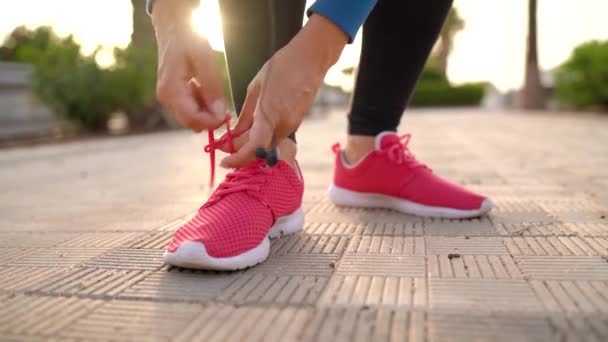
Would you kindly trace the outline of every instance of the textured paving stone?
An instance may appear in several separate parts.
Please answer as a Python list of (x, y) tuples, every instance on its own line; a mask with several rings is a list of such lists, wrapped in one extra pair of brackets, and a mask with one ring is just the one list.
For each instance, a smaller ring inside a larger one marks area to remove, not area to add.
[(164, 250), (160, 249), (124, 249), (114, 249), (87, 262), (85, 266), (90, 267), (121, 269), (156, 270), (163, 266), (162, 257)]
[(101, 255), (109, 249), (102, 248), (72, 248), (65, 247), (61, 248), (55, 248), (43, 249), (12, 261), (7, 264), (10, 266), (22, 266), (45, 267), (71, 267), (80, 265)]
[(542, 302), (547, 311), (554, 313), (557, 312), (563, 312), (568, 314), (581, 313), (591, 314), (594, 313), (608, 315), (608, 281), (568, 281), (546, 280), (544, 281), (531, 281), (530, 284), (533, 289)]
[(69, 268), (45, 267), (0, 267), (0, 290), (14, 292), (35, 291), (39, 289), (50, 282), (61, 279), (71, 271)]
[(126, 247), (130, 244), (133, 239), (134, 239), (141, 234), (133, 232), (129, 233), (128, 232), (120, 233), (103, 233), (86, 233), (61, 243), (57, 246), (64, 247), (99, 247), (103, 248)]
[(427, 257), (428, 277), (447, 278), (500, 279), (522, 279), (522, 275), (517, 266), (510, 256), (502, 255), (461, 255), (457, 257), (447, 255), (430, 255)]
[(568, 342), (581, 341), (592, 341), (597, 342), (604, 341), (608, 335), (608, 315), (604, 314), (593, 314), (589, 315), (585, 314), (579, 314), (570, 316), (558, 315), (550, 315), (550, 321), (556, 332), (555, 340), (568, 341)]
[(552, 216), (533, 200), (519, 200), (515, 201), (503, 200), (495, 201), (495, 206), (489, 216), (493, 223), (498, 224), (511, 224), (523, 222), (532, 223), (549, 223), (558, 222), (558, 219)]
[(337, 306), (345, 305), (352, 306), (393, 306), (413, 308), (415, 307), (422, 308), (426, 308), (426, 284), (424, 278), (416, 278), (385, 276), (349, 276), (335, 275), (331, 279), (319, 303), (322, 305)]
[(430, 237), (426, 238), (426, 242), (428, 254), (448, 254), (452, 253), (469, 254), (498, 255), (506, 255), (507, 251), (502, 238), (468, 237), (451, 238), (453, 237)]
[(422, 256), (404, 256), (388, 254), (381, 254), (357, 253), (355, 254), (346, 254), (339, 262), (336, 266), (336, 274), (344, 275), (393, 276), (425, 276), (425, 258)]
[(425, 235), (430, 236), (493, 236), (498, 235), (495, 227), (488, 217), (483, 217), (483, 218), (463, 220), (437, 219), (431, 218), (425, 218), (423, 223)]
[(277, 308), (218, 306), (208, 306), (203, 309), (188, 326), (184, 328), (174, 340), (179, 341), (267, 341), (292, 341), (299, 340), (312, 313), (310, 309), (289, 307)]
[(317, 312), (304, 330), (302, 337), (302, 341), (386, 341), (397, 340), (422, 341), (424, 332), (417, 315), (404, 310), (395, 310), (368, 308), (364, 310), (329, 308)]
[(52, 336), (62, 332), (67, 327), (71, 325), (74, 321), (90, 312), (103, 303), (102, 302), (89, 299), (39, 296), (19, 295), (15, 295), (3, 299), (0, 308), (0, 335), (28, 336), (37, 337)]
[(298, 234), (272, 240), (271, 245), (271, 254), (342, 254), (347, 247), (349, 239), (347, 236), (342, 236)]
[(220, 301), (241, 304), (266, 304), (279, 303), (302, 304), (315, 304), (320, 296), (328, 281), (328, 277), (312, 276), (303, 276), (267, 275), (256, 273), (250, 273), (238, 278), (216, 297)]
[(436, 311), (446, 310), (447, 311), (456, 310), (471, 311), (509, 311), (513, 312), (524, 311), (534, 311), (538, 312), (542, 311), (542, 305), (526, 282), (522, 280), (450, 279), (440, 279), (434, 278), (429, 280), (429, 294), (431, 310)]
[[(180, 131), (25, 148), (0, 150), (0, 290), (0, 341), (409, 341), (607, 341), (608, 337), (608, 158), (608, 117), (578, 113), (574, 115), (476, 112), (468, 109), (409, 113), (404, 121), (414, 137), (409, 144), (414, 154), (440, 174), (491, 197), (496, 206), (488, 216), (467, 220), (421, 218), (388, 210), (334, 207), (326, 195), (333, 171), (331, 145), (345, 136), (337, 134), (346, 127), (343, 113), (321, 117), (313, 115), (298, 131), (299, 149), (298, 157), (306, 182), (303, 204), (307, 219), (302, 232), (271, 241), (271, 257), (263, 264), (233, 273), (193, 271), (162, 265), (162, 255), (175, 230), (192, 216), (208, 196), (209, 161), (201, 151), (207, 136)], [(226, 173), (218, 167), (218, 181)]]
[(505, 238), (505, 243), (511, 255), (540, 256), (578, 256), (591, 255), (589, 256), (607, 255), (608, 247), (608, 239), (604, 238), (588, 238), (582, 237), (550, 236), (548, 237), (523, 237)]
[(382, 236), (386, 235), (391, 236), (419, 236), (423, 235), (423, 230), (421, 222), (415, 223), (372, 223), (368, 224), (338, 223), (309, 223), (305, 224), (304, 229), (305, 233), (314, 234), (339, 235), (371, 235)]
[(248, 270), (247, 272), (268, 274), (272, 274), (314, 276), (329, 276), (333, 273), (340, 255), (336, 254), (294, 254), (276, 255), (270, 256), (265, 262)]
[(35, 247), (50, 247), (55, 246), (62, 242), (77, 236), (77, 234), (69, 233), (52, 233), (46, 232), (42, 234), (38, 233), (17, 233), (11, 232), (9, 233), (0, 233), (0, 247), (26, 247), (30, 248)]
[(113, 300), (98, 307), (88, 314), (83, 316), (59, 333), (63, 336), (84, 339), (107, 339), (127, 341), (152, 339), (157, 340), (167, 340), (180, 333), (202, 308), (200, 305), (174, 303)]
[(88, 297), (112, 297), (117, 295), (143, 279), (148, 272), (137, 270), (102, 269), (90, 268), (78, 268), (67, 272), (56, 275), (37, 288), (35, 291), (47, 294), (68, 295), (76, 295)]
[(22, 258), (37, 251), (37, 249), (31, 248), (21, 248), (11, 247), (9, 248), (0, 248), (0, 266), (5, 265), (9, 263), (13, 260)]
[(141, 271), (122, 271), (125, 272), (140, 272), (141, 276), (124, 291), (120, 293), (119, 297), (133, 299), (144, 299), (168, 301), (205, 302), (215, 299), (222, 289), (226, 288), (232, 282), (238, 279), (238, 274), (231, 274), (208, 272), (202, 272), (183, 270), (172, 267), (169, 271), (164, 269), (153, 273), (145, 273)]
[(578, 234), (579, 229), (572, 229), (568, 224), (559, 222), (539, 223), (518, 222), (520, 223), (508, 224), (497, 224), (496, 228), (500, 235), (507, 236), (574, 236)]
[(480, 341), (528, 341), (532, 342), (541, 341), (554, 341), (555, 336), (547, 320), (541, 315), (520, 314), (516, 315), (498, 314), (481, 315), (473, 312), (467, 312), (467, 314), (443, 313), (434, 311), (430, 313), (428, 321), (429, 341), (471, 341), (473, 335), (475, 340)]
[(424, 239), (421, 237), (413, 237), (374, 236), (356, 236), (352, 238), (347, 250), (348, 254), (359, 253), (403, 255), (425, 255), (425, 248)]
[(574, 280), (578, 279), (585, 280), (608, 280), (608, 263), (603, 257), (573, 256), (566, 257), (528, 256), (515, 257), (516, 263), (526, 277), (533, 279), (537, 279)]

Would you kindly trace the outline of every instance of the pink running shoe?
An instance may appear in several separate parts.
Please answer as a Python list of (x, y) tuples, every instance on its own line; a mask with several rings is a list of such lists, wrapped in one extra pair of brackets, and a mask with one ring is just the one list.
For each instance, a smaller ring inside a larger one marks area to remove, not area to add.
[[(300, 231), (304, 223), (304, 212), (301, 208), (303, 193), (303, 182), (298, 163), (293, 167), (281, 159), (274, 167), (268, 167), (263, 160), (257, 160), (247, 166), (230, 172), (204, 205), (198, 211), (194, 218), (177, 230), (164, 256), (164, 261), (168, 264), (188, 268), (216, 270), (236, 270), (252, 266), (262, 262), (268, 257), (270, 248), (269, 239)], [(215, 142), (210, 132), (210, 144), (204, 149), (211, 153), (213, 174), (213, 149), (225, 142), (221, 139)], [(228, 128), (227, 136), (229, 141), (231, 133)]]
[(281, 160), (273, 167), (267, 167), (263, 161), (259, 160), (247, 166), (230, 173), (208, 200), (199, 210), (194, 218), (177, 230), (164, 256), (164, 261), (169, 264), (187, 268), (221, 270), (236, 270), (252, 266), (262, 262), (268, 257), (270, 246), (269, 239), (301, 231), (304, 221), (304, 212), (301, 208), (303, 189), (303, 182), (292, 166)]
[(335, 165), (334, 181), (329, 190), (329, 197), (336, 205), (373, 208), (386, 208), (396, 210), (408, 214), (430, 217), (451, 218), (468, 218), (480, 216), (488, 212), (492, 207), (492, 202), (487, 198), (444, 180), (436, 175), (425, 165), (417, 161), (408, 149), (409, 133), (401, 137), (392, 132), (382, 132), (376, 137), (374, 150), (356, 164), (351, 166), (345, 162), (339, 144), (334, 145), (333, 150), (336, 156)]

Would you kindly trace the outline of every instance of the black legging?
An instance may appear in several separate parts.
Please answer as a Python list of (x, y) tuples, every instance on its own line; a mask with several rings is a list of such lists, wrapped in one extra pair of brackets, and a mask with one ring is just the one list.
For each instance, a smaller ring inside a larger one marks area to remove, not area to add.
[[(452, 4), (452, 0), (379, 0), (364, 25), (362, 47), (358, 73), (349, 116), (349, 134), (373, 136), (383, 131), (395, 131), (444, 21)], [(229, 74), (234, 104), (237, 114), (241, 109), (245, 99), (248, 85), (258, 71), (275, 52), (289, 42), (300, 29), (306, 0), (219, 0), (222, 18), (224, 39)]]

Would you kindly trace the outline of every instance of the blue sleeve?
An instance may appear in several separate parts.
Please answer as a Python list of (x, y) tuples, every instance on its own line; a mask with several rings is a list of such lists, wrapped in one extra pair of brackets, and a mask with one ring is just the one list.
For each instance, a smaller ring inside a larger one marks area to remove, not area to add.
[[(307, 10), (307, 15), (309, 16), (316, 13), (327, 18), (343, 30), (349, 36), (349, 44), (353, 41), (359, 28), (361, 27), (376, 4), (377, 0), (318, 0)], [(394, 0), (397, 1), (404, 1), (402, 0)]]

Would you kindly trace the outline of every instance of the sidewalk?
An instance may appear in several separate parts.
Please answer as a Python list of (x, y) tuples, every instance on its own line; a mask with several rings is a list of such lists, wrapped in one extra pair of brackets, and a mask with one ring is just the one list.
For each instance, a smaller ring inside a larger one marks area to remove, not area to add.
[(324, 195), (332, 173), (331, 143), (344, 138), (345, 116), (337, 113), (326, 118), (306, 121), (299, 133), (299, 155), (306, 182), (305, 203), (307, 221), (303, 233), (273, 241), (271, 258), (260, 266), (236, 273), (197, 272), (165, 267), (160, 259), (174, 229), (204, 202), (208, 189), (208, 156), (202, 151), (207, 135), (196, 136), (184, 131), (0, 151), (0, 341), (76, 340), (281, 341), (297, 340), (360, 341), (582, 341), (608, 341), (608, 116), (517, 113), (496, 114), (462, 110), (408, 112), (402, 125), (413, 133), (411, 148), (418, 158), (432, 167), (435, 172), (490, 196), (497, 205), (489, 216), (471, 220), (442, 220), (418, 218), (384, 210), (338, 209)]

